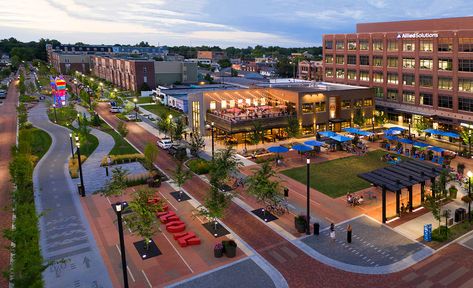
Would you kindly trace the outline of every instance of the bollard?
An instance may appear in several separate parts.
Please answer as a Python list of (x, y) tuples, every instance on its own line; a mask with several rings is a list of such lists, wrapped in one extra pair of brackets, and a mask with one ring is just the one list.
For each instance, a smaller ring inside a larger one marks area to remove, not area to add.
[(108, 166), (105, 167), (106, 175), (107, 176), (109, 176), (109, 173)]

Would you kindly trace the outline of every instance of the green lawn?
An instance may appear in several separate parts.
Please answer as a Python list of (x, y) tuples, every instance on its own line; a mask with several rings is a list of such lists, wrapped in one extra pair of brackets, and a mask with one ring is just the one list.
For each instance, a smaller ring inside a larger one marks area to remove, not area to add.
[(109, 134), (114, 138), (115, 144), (113, 148), (110, 153), (110, 155), (120, 155), (131, 154), (140, 153), (126, 141), (125, 142), (124, 138), (120, 135), (107, 124), (103, 122), (102, 121), (100, 128), (102, 131)]
[[(151, 96), (146, 96), (148, 97), (137, 97), (138, 101), (137, 103), (140, 104), (145, 104), (154, 103), (154, 102)], [(128, 100), (133, 102), (133, 98), (135, 97), (127, 97), (127, 101)]]
[[(370, 187), (370, 183), (356, 176), (361, 173), (367, 172), (391, 165), (379, 159), (387, 152), (380, 150), (376, 150), (369, 152), (364, 156), (354, 156), (338, 159), (317, 164), (311, 164), (310, 170), (311, 178), (311, 187), (329, 196), (334, 198), (366, 188)], [(281, 171), (281, 173), (306, 185), (306, 166)]]
[[(31, 154), (38, 157), (40, 160), (48, 150), (52, 142), (52, 140), (48, 133), (42, 130), (35, 128), (30, 128), (28, 129), (21, 129), (19, 132), (19, 144), (22, 145), (22, 143), (29, 143), (27, 147), (31, 147)], [(22, 148), (20, 145), (20, 151)]]
[(99, 140), (93, 135), (92, 134), (88, 134), (86, 138), (87, 139), (80, 139), (81, 144), (80, 149), (81, 155), (88, 157), (94, 152), (97, 147), (99, 143)]
[(148, 105), (141, 105), (141, 107), (158, 116), (162, 115), (164, 113), (169, 113), (174, 117), (182, 116), (181, 115), (181, 113), (177, 111), (173, 110), (169, 108), (164, 105), (160, 104), (152, 104)]

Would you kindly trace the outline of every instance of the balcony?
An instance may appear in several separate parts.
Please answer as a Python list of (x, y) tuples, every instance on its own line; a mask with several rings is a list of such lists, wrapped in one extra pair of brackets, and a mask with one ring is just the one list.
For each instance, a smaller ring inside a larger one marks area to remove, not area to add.
[(250, 117), (245, 115), (241, 116), (228, 116), (228, 114), (218, 114), (210, 112), (207, 112), (206, 119), (207, 123), (214, 122), (215, 127), (230, 133), (235, 133), (249, 131), (254, 131), (254, 123), (259, 123), (264, 129), (279, 128), (287, 127), (288, 119), (297, 117), (294, 113), (293, 115), (281, 113), (266, 114), (259, 117)]

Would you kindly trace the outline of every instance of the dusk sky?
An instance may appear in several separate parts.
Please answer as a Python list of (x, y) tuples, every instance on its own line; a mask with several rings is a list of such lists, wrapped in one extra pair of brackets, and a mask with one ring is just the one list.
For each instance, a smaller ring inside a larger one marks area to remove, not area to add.
[(53, 38), (65, 43), (74, 43), (80, 41), (91, 44), (135, 44), (142, 40), (154, 45), (212, 45), (244, 47), (258, 45), (277, 45), (286, 47), (309, 46), (320, 45), (322, 33), (348, 33), (355, 32), (355, 23), (468, 16), (473, 14), (473, 7), (470, 1), (451, 0), (447, 1), (433, 0), (428, 1), (394, 0), (334, 0), (330, 1), (312, 0), (239, 0), (235, 1), (221, 0), (48, 0), (20, 0), (12, 1), (2, 0), (0, 7), (0, 38), (14, 37), (23, 41), (37, 40), (41, 38)]

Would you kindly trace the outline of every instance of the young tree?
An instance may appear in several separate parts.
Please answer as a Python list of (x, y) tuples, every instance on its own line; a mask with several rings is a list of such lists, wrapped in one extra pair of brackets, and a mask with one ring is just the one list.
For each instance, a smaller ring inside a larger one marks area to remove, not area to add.
[(201, 135), (200, 134), (197, 130), (194, 130), (192, 133), (190, 147), (190, 151), (192, 156), (196, 157), (198, 156), (198, 152), (202, 149), (204, 148), (205, 142)]
[[(446, 208), (445, 208), (442, 213), (442, 216), (445, 217), (445, 236), (448, 240), (448, 220), (451, 216), (451, 210)], [(440, 232), (440, 229), (439, 230)]]
[(123, 195), (123, 191), (126, 189), (127, 185), (127, 177), (129, 173), (128, 170), (124, 169), (121, 167), (117, 167), (112, 170), (112, 175), (111, 180), (108, 180), (104, 189), (101, 190), (101, 195), (106, 197)]
[(178, 117), (172, 126), (172, 127), (171, 131), (173, 136), (172, 138), (175, 140), (182, 140), (182, 134), (183, 134), (185, 129), (185, 125), (181, 117)]
[(253, 130), (250, 134), (249, 141), (250, 139), (251, 144), (256, 145), (261, 141), (264, 141), (264, 130), (260, 122), (253, 121), (255, 122), (252, 123), (253, 127)]
[(464, 143), (468, 146), (468, 156), (471, 156), (471, 147), (473, 143), (473, 137), (471, 129), (462, 129), (459, 134), (460, 134), (460, 137)]
[(254, 171), (256, 172), (253, 175), (248, 177), (247, 182), (248, 183), (247, 190), (248, 193), (255, 196), (258, 201), (264, 203), (268, 202), (277, 203), (280, 199), (280, 186), (279, 181), (275, 181), (270, 179), (276, 175), (276, 174), (269, 162), (264, 162), (259, 169)]
[(151, 170), (153, 170), (154, 166), (153, 163), (157, 156), (159, 151), (156, 145), (150, 142), (148, 143), (147, 143), (144, 149), (145, 163), (146, 169)]
[(187, 170), (183, 169), (183, 165), (182, 162), (179, 162), (175, 172), (174, 175), (175, 181), (178, 186), (179, 190), (179, 193), (181, 196), (182, 192), (181, 188), (185, 183), (186, 181), (192, 177), (192, 174)]
[(414, 125), (415, 130), (416, 130), (419, 135), (420, 136), (423, 132), (425, 137), (424, 139), (426, 138), (426, 134), (423, 131), (430, 128), (430, 123), (424, 118), (426, 117), (421, 117), (420, 120), (416, 121)]
[(133, 212), (124, 216), (125, 224), (132, 232), (132, 234), (137, 235), (143, 238), (145, 243), (145, 250), (149, 249), (149, 243), (152, 236), (159, 231), (159, 224), (155, 215), (158, 210), (162, 209), (161, 202), (155, 203), (148, 203), (148, 200), (154, 196), (154, 191), (150, 189), (140, 189), (133, 194), (133, 200), (129, 202), (129, 206), (125, 209), (129, 209)]
[(384, 124), (386, 124), (388, 120), (386, 114), (383, 112), (381, 112), (377, 115), (375, 115), (375, 122), (383, 128)]
[(366, 120), (365, 116), (363, 114), (362, 109), (361, 107), (357, 107), (356, 106), (355, 111), (353, 118), (353, 123), (361, 128), (365, 124)]
[(117, 126), (117, 130), (122, 137), (126, 137), (126, 136), (128, 133), (127, 124), (122, 121), (120, 121)]
[(289, 138), (294, 138), (300, 135), (300, 128), (298, 119), (295, 117), (289, 117), (287, 120), (287, 124), (286, 131), (288, 135)]
[[(159, 118), (157, 121), (157, 125), (158, 129), (166, 135), (170, 135), (170, 134), (172, 131), (172, 121), (171, 114), (167, 112), (166, 112), (159, 114)], [(158, 103), (158, 104), (155, 105), (163, 105)]]
[(437, 194), (434, 198), (431, 194), (426, 196), (425, 205), (432, 213), (433, 217), (438, 221), (439, 225), (439, 236), (440, 234), (440, 223), (442, 214), (441, 213), (441, 206), (442, 208), (441, 201), (441, 196)]

